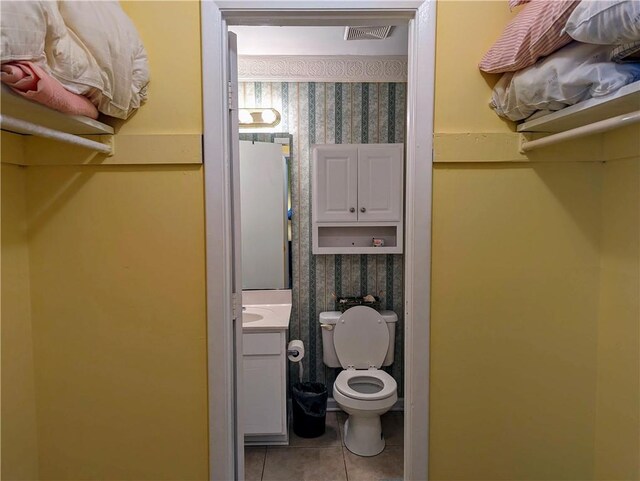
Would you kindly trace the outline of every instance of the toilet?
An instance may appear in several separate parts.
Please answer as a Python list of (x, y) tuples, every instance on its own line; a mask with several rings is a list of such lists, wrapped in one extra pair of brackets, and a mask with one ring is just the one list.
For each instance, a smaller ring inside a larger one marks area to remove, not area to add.
[(339, 367), (343, 368), (334, 383), (333, 396), (339, 407), (349, 415), (345, 428), (344, 442), (348, 450), (360, 456), (375, 456), (384, 450), (385, 442), (382, 431), (380, 416), (389, 410), (397, 400), (397, 384), (393, 377), (380, 368), (393, 364), (395, 329), (397, 315), (391, 311), (378, 312), (367, 306), (356, 306), (342, 313), (337, 311), (323, 312), (319, 315), (322, 330), (323, 360), (328, 367)]

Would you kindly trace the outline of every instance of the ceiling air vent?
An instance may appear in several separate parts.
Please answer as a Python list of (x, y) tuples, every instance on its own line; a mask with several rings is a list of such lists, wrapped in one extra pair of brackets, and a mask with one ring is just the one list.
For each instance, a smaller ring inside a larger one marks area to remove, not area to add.
[(374, 26), (370, 27), (345, 27), (345, 40), (375, 39), (384, 39), (388, 37), (391, 31), (392, 26)]

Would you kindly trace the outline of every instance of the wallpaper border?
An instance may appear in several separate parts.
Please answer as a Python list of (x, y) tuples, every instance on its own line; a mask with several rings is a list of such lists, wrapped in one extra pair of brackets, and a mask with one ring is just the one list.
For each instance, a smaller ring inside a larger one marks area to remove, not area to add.
[(407, 82), (407, 56), (257, 56), (241, 55), (238, 59), (238, 71), (239, 81), (265, 81), (272, 82), (276, 81), (297, 82)]

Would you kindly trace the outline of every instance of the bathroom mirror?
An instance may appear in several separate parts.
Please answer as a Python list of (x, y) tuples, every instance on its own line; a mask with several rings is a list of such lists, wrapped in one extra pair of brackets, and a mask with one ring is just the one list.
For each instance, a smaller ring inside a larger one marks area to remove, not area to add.
[(285, 132), (276, 134), (240, 134), (240, 180), (241, 202), (242, 258), (242, 277), (243, 289), (283, 289), (290, 288), (290, 233), (288, 213), (290, 206), (288, 160), (290, 149), (291, 136)]

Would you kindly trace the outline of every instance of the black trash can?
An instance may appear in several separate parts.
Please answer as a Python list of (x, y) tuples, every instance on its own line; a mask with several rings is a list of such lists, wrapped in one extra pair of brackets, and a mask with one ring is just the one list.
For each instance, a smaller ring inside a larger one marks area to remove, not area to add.
[(325, 427), (328, 393), (325, 384), (314, 382), (296, 382), (292, 387), (293, 423), (293, 431), (297, 436), (305, 438), (312, 438), (321, 436), (325, 431)]

